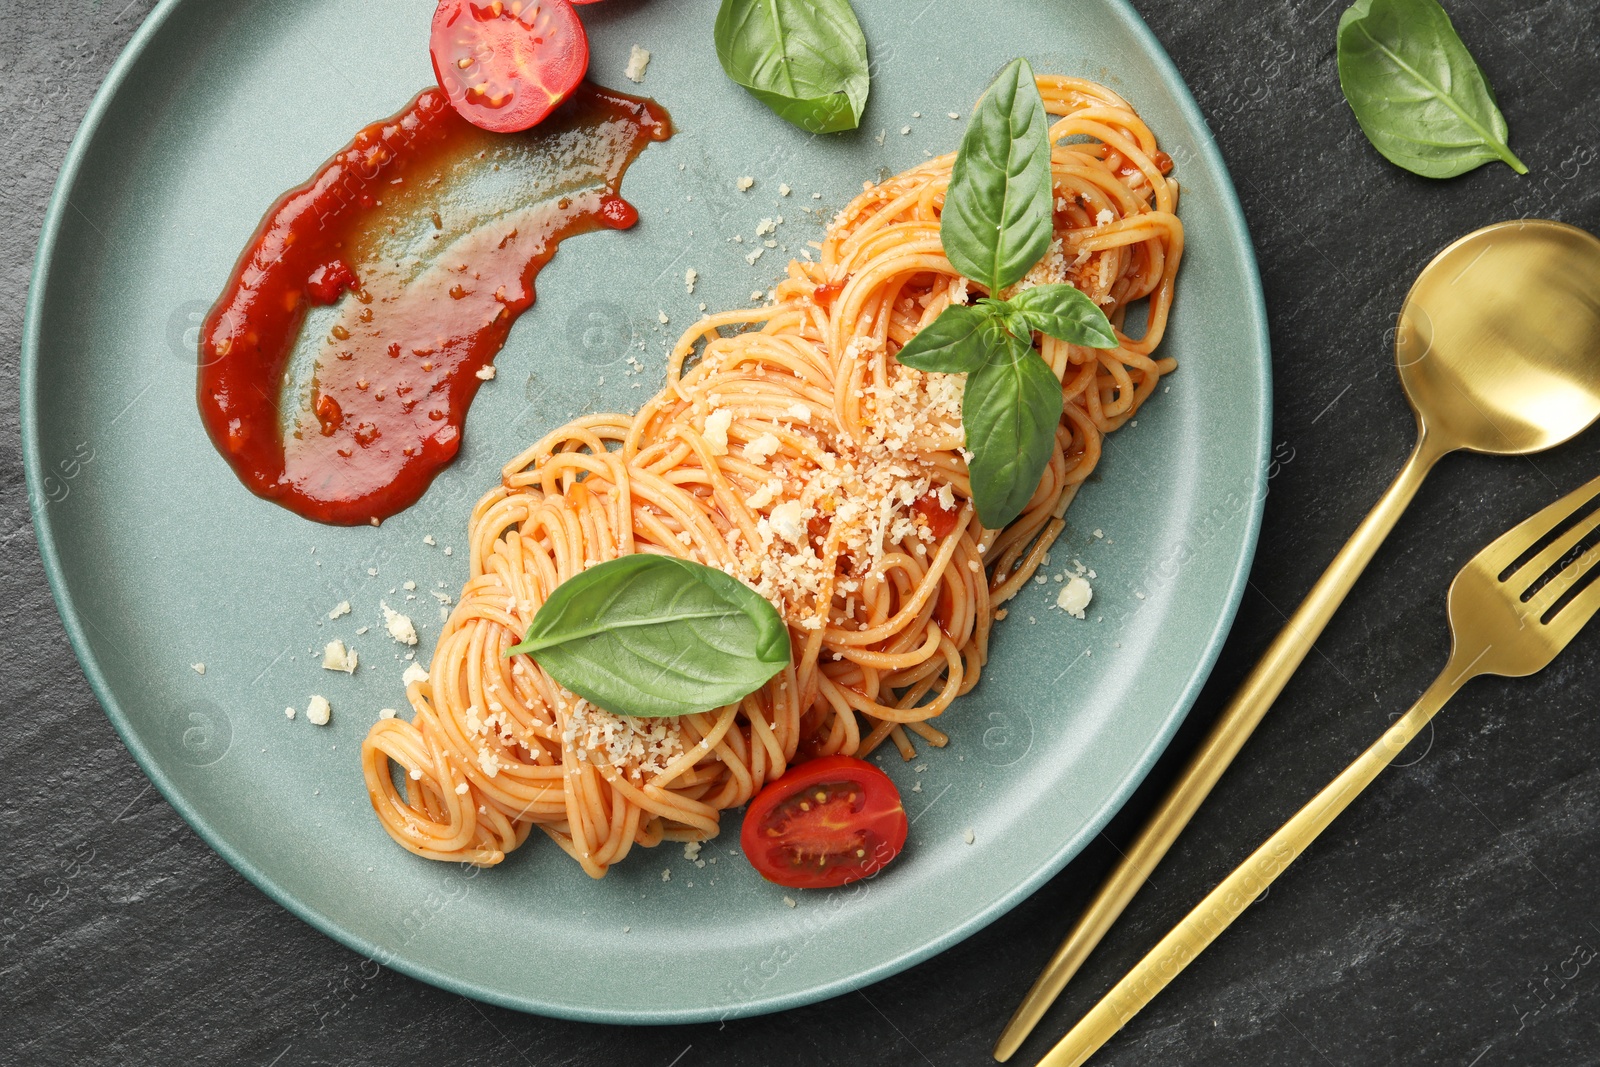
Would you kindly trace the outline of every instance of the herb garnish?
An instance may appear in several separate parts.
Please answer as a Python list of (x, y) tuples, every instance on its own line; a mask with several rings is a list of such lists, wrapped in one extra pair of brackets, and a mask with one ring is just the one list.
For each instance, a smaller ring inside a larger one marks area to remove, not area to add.
[(757, 689), (791, 661), (788, 629), (772, 604), (743, 583), (721, 571), (690, 561), (662, 555), (634, 554), (595, 565), (558, 585), (535, 615), (524, 641), (505, 654), (530, 654), (557, 682), (608, 712), (635, 717), (661, 717), (698, 713), (731, 704)]
[(1340, 18), (1337, 38), (1338, 68), (1341, 88), (1368, 140), (1390, 161), (1423, 177), (1442, 178), (1453, 177), (1499, 158), (1520, 175), (1528, 170), (1508, 146), (1508, 127), (1484, 74), (1436, 0), (1357, 0)]
[(848, 0), (723, 0), (715, 22), (714, 37), (720, 64), (729, 77), (787, 121), (812, 133), (831, 133), (857, 128), (866, 104), (870, 81), (866, 40)]
[(947, 256), (960, 273), (990, 290), (972, 306), (951, 305), (897, 353), (901, 363), (920, 370), (969, 374), (963, 397), (963, 420), (973, 501), (983, 526), (996, 530), (1015, 520), (1037, 489), (1052, 453), (1063, 404), (1061, 385), (1031, 342), (1035, 330), (1071, 344), (1097, 348), (1116, 348), (1119, 340), (1101, 308), (1069, 284), (1041, 284), (1004, 301), (996, 295), (1023, 278), (1049, 249), (1054, 229), (1048, 117), (1029, 63), (1020, 58), (1007, 65), (981, 101), (966, 132), (953, 170), (941, 218), (941, 239)]

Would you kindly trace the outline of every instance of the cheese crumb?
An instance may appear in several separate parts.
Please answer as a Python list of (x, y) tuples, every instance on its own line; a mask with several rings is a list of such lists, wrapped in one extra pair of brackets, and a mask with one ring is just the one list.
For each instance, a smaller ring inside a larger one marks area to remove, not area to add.
[(394, 719), (397, 715), (396, 710), (392, 708), (382, 708), (379, 713), (379, 719)]
[(785, 906), (790, 908), (794, 908), (797, 906), (797, 902), (792, 898), (786, 895), (782, 899)]
[[(753, 265), (761, 257), (765, 250), (765, 247), (758, 247), (744, 257), (749, 265)], [(754, 299), (759, 299), (759, 292), (751, 298)]]
[(191, 664), (191, 668), (199, 675), (203, 676), (206, 672), (206, 665), (202, 662)]
[(430, 679), (428, 671), (416, 663), (411, 663), (406, 668), (402, 676), (402, 683), (408, 686), (414, 682), (426, 682)]
[(651, 52), (635, 44), (631, 46), (629, 60), (624, 73), (629, 80), (635, 83), (642, 83), (648, 65), (651, 59)]
[(804, 519), (803, 507), (799, 501), (790, 500), (780, 504), (771, 511), (770, 518), (771, 528), (780, 537), (791, 544), (799, 546), (806, 540), (806, 527)]
[(762, 486), (745, 499), (745, 505), (753, 510), (762, 510), (781, 494), (782, 484), (778, 479), (773, 479)]
[(744, 457), (753, 463), (759, 465), (764, 463), (772, 456), (781, 450), (781, 441), (773, 434), (767, 431), (746, 444), (743, 450)]
[(380, 607), (384, 616), (386, 629), (392, 638), (397, 642), (410, 646), (418, 645), (418, 637), (411, 619), (389, 607), (386, 603), (380, 601)]
[(685, 273), (685, 284), (688, 293), (693, 295), (698, 278), (698, 271), (693, 268), (688, 268)]
[(475, 377), (481, 380), (486, 381), (493, 380), (496, 376), (496, 368), (491, 364), (487, 364), (475, 371)]
[(1057, 597), (1057, 606), (1080, 620), (1085, 618), (1085, 610), (1092, 598), (1092, 588), (1089, 582), (1079, 576), (1073, 576), (1063, 587)]
[(780, 184), (779, 189), (779, 194), (782, 196), (787, 197), (791, 194), (792, 190), (790, 186), (786, 184)]
[(669, 317), (664, 310), (658, 310), (658, 321), (664, 325), (669, 323), (670, 321)]
[(339, 639), (334, 639), (326, 644), (321, 666), (325, 669), (333, 671), (342, 671), (348, 674), (353, 674), (358, 667), (358, 655), (355, 649), (347, 649), (343, 641)]
[(306, 711), (307, 720), (316, 725), (325, 725), (330, 721), (331, 713), (331, 707), (326, 698), (320, 695), (314, 695), (310, 698)]
[(460, 782), (455, 788), (455, 793), (458, 795), (465, 795), (469, 792), (470, 788), (469, 784), (466, 782)]
[(697, 860), (702, 848), (702, 842), (698, 841), (690, 841), (684, 843), (683, 853), (685, 859), (692, 861)]
[(730, 409), (720, 409), (713, 412), (706, 418), (704, 435), (714, 455), (725, 455), (728, 450), (728, 430), (731, 425), (733, 414)]
[(285, 708), (285, 715), (287, 719), (293, 720), (296, 716), (296, 709), (291, 706)]
[(423, 541), (424, 544), (430, 546), (435, 546), (437, 543), (435, 537), (430, 534), (424, 536)]
[(973, 830), (969, 828), (964, 831), (963, 837), (966, 844), (971, 845), (975, 843), (975, 834)]
[(748, 191), (755, 185), (755, 179), (749, 176), (745, 176), (738, 179), (737, 183), (737, 188), (741, 191)]
[(953, 111), (948, 113), (948, 118), (952, 120), (959, 120), (960, 116), (958, 112)]
[(671, 878), (671, 869), (663, 869), (661, 876), (661, 882), (669, 882)]
[(769, 235), (775, 232), (776, 225), (772, 217), (763, 217), (758, 224), (755, 232), (758, 237)]
[(349, 600), (341, 601), (341, 602), (328, 612), (327, 617), (331, 620), (350, 614), (352, 609)]

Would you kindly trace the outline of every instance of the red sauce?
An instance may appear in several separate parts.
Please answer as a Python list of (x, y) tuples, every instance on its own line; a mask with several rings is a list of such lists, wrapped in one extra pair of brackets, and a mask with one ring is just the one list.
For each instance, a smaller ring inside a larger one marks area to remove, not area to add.
[(202, 327), (198, 392), (201, 417), (213, 441), (247, 487), (305, 517), (339, 525), (366, 524), (392, 515), (414, 503), (458, 451), (467, 408), (516, 318), (534, 302), (534, 278), (566, 237), (603, 227), (628, 228), (638, 213), (617, 194), (624, 171), (648, 144), (671, 136), (670, 118), (656, 103), (585, 84), (544, 123), (522, 134), (489, 134), (460, 118), (437, 87), (424, 91), (399, 115), (366, 128), (311, 179), (274, 204)]
[(813, 302), (825, 310), (829, 310), (833, 301), (841, 294), (847, 283), (843, 280), (837, 280), (817, 286), (812, 293)]
[(938, 492), (931, 490), (911, 504), (913, 513), (925, 522), (935, 538), (942, 538), (948, 535), (955, 527), (959, 514), (957, 509), (944, 507)]

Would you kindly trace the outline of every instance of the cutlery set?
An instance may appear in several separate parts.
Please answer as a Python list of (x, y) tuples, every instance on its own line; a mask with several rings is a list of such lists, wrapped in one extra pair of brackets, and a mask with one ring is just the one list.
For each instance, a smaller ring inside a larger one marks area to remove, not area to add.
[[(1395, 365), (1419, 426), (1416, 446), (1387, 492), (1352, 535), (1229, 703), (1148, 823), (1044, 969), (1005, 1028), (993, 1051), (997, 1061), (1008, 1061), (1142, 886), (1265, 715), (1439, 459), (1457, 449), (1497, 455), (1528, 455), (1567, 442), (1600, 417), (1600, 238), (1555, 221), (1517, 220), (1482, 228), (1449, 245), (1424, 268), (1404, 302), (1395, 339)], [(1600, 608), (1600, 584), (1592, 584), (1600, 557), (1599, 477), (1510, 529), (1466, 564), (1449, 588), (1452, 653), (1442, 673), (1405, 715), (1212, 891), (1039, 1062), (1050, 1067), (1082, 1064), (1253, 902), (1407, 745), (1466, 681), (1481, 675), (1525, 676), (1546, 667)]]

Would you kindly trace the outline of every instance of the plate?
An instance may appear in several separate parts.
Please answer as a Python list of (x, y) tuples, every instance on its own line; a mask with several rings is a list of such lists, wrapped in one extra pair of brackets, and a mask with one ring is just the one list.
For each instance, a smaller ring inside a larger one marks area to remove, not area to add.
[[(428, 982), (514, 1009), (605, 1022), (690, 1022), (780, 1010), (848, 991), (912, 965), (983, 927), (1043, 883), (1096, 834), (1146, 773), (1196, 696), (1233, 618), (1254, 548), (1265, 490), (1269, 424), (1268, 340), (1259, 280), (1233, 186), (1195, 104), (1159, 45), (1127, 5), (1101, 0), (1013, 0), (975, 36), (967, 6), (856, 4), (873, 53), (873, 93), (860, 131), (814, 138), (781, 122), (720, 74), (711, 38), (714, 5), (618, 0), (585, 8), (596, 80), (622, 88), (631, 44), (654, 52), (642, 90), (672, 111), (678, 135), (645, 151), (623, 186), (644, 220), (634, 232), (600, 232), (569, 241), (539, 280), (539, 303), (520, 320), (471, 412), (460, 457), (417, 506), (376, 528), (323, 528), (249, 495), (202, 433), (194, 398), (197, 325), (271, 201), (309, 175), (364, 124), (397, 111), (429, 81), (427, 0), (373, 7), (325, 0), (228, 5), (168, 0), (149, 17), (107, 79), (66, 159), (49, 211), (31, 289), (23, 351), (23, 430), (38, 539), (68, 634), (110, 719), (151, 780), (212, 847), (276, 901), (356, 951)], [(638, 853), (597, 883), (542, 838), (489, 872), (416, 860), (385, 836), (364, 797), (358, 746), (382, 707), (404, 707), (402, 650), (383, 634), (379, 600), (403, 607), (420, 626), (424, 659), (439, 626), (434, 590), (454, 595), (466, 573), (465, 524), (472, 504), (512, 454), (581, 410), (632, 410), (657, 386), (666, 348), (699, 307), (745, 306), (780, 275), (782, 259), (749, 264), (733, 236), (781, 214), (783, 243), (797, 250), (868, 181), (956, 147), (970, 105), (1006, 61), (1021, 53), (1038, 69), (1099, 79), (1131, 99), (1177, 163), (1188, 242), (1166, 352), (1182, 364), (1133, 425), (1110, 440), (1100, 470), (1073, 505), (1055, 559), (1078, 558), (1098, 574), (1087, 622), (1047, 609), (1054, 583), (1030, 587), (997, 630), (983, 683), (941, 721), (953, 743), (908, 765), (886, 754), (914, 822), (910, 849), (880, 877), (842, 890), (791, 894), (761, 882), (737, 853), (737, 814), (694, 864), (673, 846)], [(352, 678), (319, 669), (320, 647), (335, 636), (358, 648), (363, 666)], [(284, 717), (316, 692), (333, 703), (331, 726)], [(685, 268), (701, 272), (694, 296), (685, 293)], [(649, 372), (627, 375), (630, 354)]]

